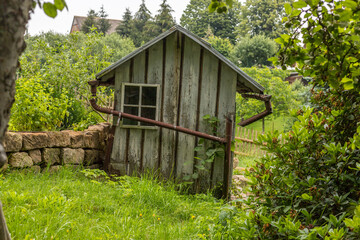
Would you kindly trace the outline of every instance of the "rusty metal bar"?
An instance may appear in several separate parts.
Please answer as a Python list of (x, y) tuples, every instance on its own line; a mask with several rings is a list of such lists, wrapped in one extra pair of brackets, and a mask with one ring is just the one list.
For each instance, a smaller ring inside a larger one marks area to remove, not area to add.
[(238, 123), (238, 125), (243, 127), (248, 125), (269, 115), (272, 113), (272, 108), (270, 100), (271, 99), (271, 95), (263, 95), (247, 94), (245, 93), (240, 95), (245, 98), (251, 98), (256, 99), (262, 101), (266, 102), (265, 103), (266, 110), (245, 120)]
[(230, 182), (230, 177), (231, 171), (230, 173), (231, 167), (231, 152), (232, 134), (232, 130), (233, 120), (229, 118), (226, 118), (226, 137), (225, 152), (224, 171), (224, 175), (223, 184), (224, 182), (223, 189), (223, 198), (227, 200), (229, 200), (229, 196), (230, 192), (229, 191), (231, 183)]
[[(96, 99), (94, 98), (89, 100), (93, 108), (98, 111), (104, 113), (111, 114), (115, 116), (117, 116), (121, 118), (125, 118), (150, 124), (161, 127), (185, 133), (191, 135), (215, 141), (222, 143), (227, 143), (227, 139), (211, 135), (197, 131), (182, 127), (150, 119), (141, 117), (134, 115), (114, 110), (107, 108), (102, 107), (96, 104)], [(88, 82), (91, 87), (91, 92), (93, 97), (96, 97), (96, 89), (98, 85), (99, 87), (99, 82), (95, 80), (96, 81), (92, 81)]]

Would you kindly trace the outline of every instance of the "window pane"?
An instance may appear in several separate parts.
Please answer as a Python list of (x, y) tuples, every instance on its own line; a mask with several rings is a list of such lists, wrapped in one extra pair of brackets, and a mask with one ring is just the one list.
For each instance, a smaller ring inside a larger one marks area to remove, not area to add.
[[(141, 117), (147, 118), (155, 120), (156, 113), (156, 109), (154, 108), (150, 108), (142, 107), (141, 110)], [(154, 125), (146, 123), (140, 122), (141, 126), (152, 126)]]
[(157, 87), (143, 87), (142, 90), (142, 105), (155, 106), (156, 106), (157, 92)]
[(139, 97), (140, 91), (139, 86), (125, 86), (124, 97), (124, 104), (133, 104), (138, 105), (139, 103)]
[[(138, 107), (126, 107), (125, 105), (124, 110), (124, 112), (130, 114), (138, 116), (138, 109), (139, 111)], [(129, 119), (123, 118), (123, 124), (126, 125), (138, 125), (138, 123), (139, 122), (135, 121)]]

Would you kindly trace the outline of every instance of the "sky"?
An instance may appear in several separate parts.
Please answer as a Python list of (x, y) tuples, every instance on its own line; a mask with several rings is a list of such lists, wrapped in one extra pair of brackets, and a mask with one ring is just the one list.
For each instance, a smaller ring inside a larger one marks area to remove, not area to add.
[[(77, 0), (66, 0), (68, 7), (68, 12), (65, 8), (62, 12), (58, 12), (57, 18), (53, 19), (44, 14), (43, 10), (37, 7), (32, 15), (28, 25), (28, 32), (30, 35), (34, 35), (52, 30), (52, 31), (65, 34), (70, 32), (71, 24), (72, 26), (73, 16), (86, 16), (88, 11), (92, 9), (99, 11), (101, 6), (104, 5), (104, 9), (108, 14), (110, 19), (121, 19), (127, 7), (130, 9), (133, 14), (138, 10), (142, 0)], [(180, 22), (180, 18), (183, 12), (190, 0), (169, 0), (167, 1), (174, 11), (173, 14), (178, 24)], [(162, 1), (163, 0), (145, 0), (145, 4), (152, 14), (153, 17), (157, 12)]]

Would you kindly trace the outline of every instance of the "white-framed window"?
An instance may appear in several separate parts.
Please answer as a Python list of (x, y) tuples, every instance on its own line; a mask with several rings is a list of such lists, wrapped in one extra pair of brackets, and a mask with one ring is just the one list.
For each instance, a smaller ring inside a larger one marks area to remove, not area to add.
[[(159, 96), (160, 84), (148, 84), (126, 83), (122, 83), (122, 93), (121, 110), (122, 112), (138, 116), (155, 120), (158, 120), (159, 110)], [(129, 119), (123, 118), (122, 121), (122, 127), (131, 128), (135, 128), (156, 129), (157, 127), (153, 125), (146, 123), (135, 121)]]

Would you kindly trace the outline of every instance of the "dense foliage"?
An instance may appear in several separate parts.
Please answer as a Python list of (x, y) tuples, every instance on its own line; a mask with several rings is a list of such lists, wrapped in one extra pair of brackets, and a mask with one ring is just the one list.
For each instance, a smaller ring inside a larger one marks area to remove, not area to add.
[[(101, 120), (101, 117), (91, 109), (87, 100), (90, 92), (88, 88), (87, 81), (94, 79), (96, 73), (107, 67), (110, 63), (119, 59), (134, 50), (131, 40), (122, 38), (116, 34), (113, 34), (105, 36), (95, 33), (84, 34), (80, 33), (65, 35), (50, 33), (45, 33), (38, 36), (27, 38), (28, 48), (20, 59), (21, 69), (18, 74), (16, 101), (12, 110), (12, 116), (10, 120), (10, 129), (15, 130), (50, 130), (72, 128), (84, 128)], [(111, 94), (108, 90), (99, 95), (106, 104)]]
[(97, 27), (99, 31), (105, 35), (111, 26), (111, 25), (108, 19), (105, 19), (109, 16), (108, 15), (105, 10), (103, 4), (98, 13), (99, 19), (97, 21)]
[(126, 9), (122, 17), (122, 21), (119, 24), (116, 29), (116, 31), (120, 36), (129, 38), (132, 36), (134, 27), (133, 18), (132, 14), (129, 8), (126, 8)]
[[(291, 84), (283, 80), (289, 75), (289, 71), (285, 71), (277, 69), (261, 68), (251, 67), (253, 68), (242, 68), (243, 71), (262, 85), (265, 89), (264, 93), (272, 96), (271, 101), (273, 112), (271, 115), (266, 118), (266, 121), (273, 121), (280, 117), (289, 121), (289, 123), (284, 121), (282, 124), (284, 129), (291, 127), (293, 121), (290, 114), (293, 109), (298, 109), (305, 106), (308, 106), (309, 102), (308, 95), (310, 95), (310, 87), (302, 85), (300, 81), (297, 81)], [(244, 119), (251, 117), (265, 110), (264, 102), (257, 100), (248, 98), (244, 98), (239, 94), (236, 95), (236, 121), (237, 123)]]
[(167, 0), (163, 0), (161, 4), (157, 14), (153, 18), (144, 1), (143, 0), (138, 10), (133, 17), (131, 11), (127, 8), (122, 18), (122, 22), (117, 26), (116, 30), (118, 34), (124, 37), (128, 37), (132, 39), (136, 47), (138, 47), (160, 34), (166, 31), (175, 24), (175, 20), (172, 14), (173, 10), (167, 2)]
[(251, 35), (249, 36), (263, 35), (272, 39), (279, 37), (281, 34), (288, 33), (289, 31), (282, 22), (282, 19), (285, 15), (284, 7), (284, 3), (292, 2), (292, 0), (282, 0), (278, 1), (270, 0), (246, 0), (245, 5), (242, 6), (240, 11), (240, 23), (237, 28), (237, 30), (240, 36)]
[(180, 20), (180, 24), (187, 29), (200, 37), (205, 37), (209, 26), (214, 35), (221, 38), (230, 40), (233, 45), (235, 43), (236, 35), (235, 29), (239, 22), (238, 15), (238, 10), (240, 5), (236, 0), (234, 3), (233, 8), (226, 13), (223, 14), (211, 13), (208, 12), (208, 7), (211, 2), (210, 0), (191, 0), (184, 11), (182, 16)]
[(85, 33), (89, 33), (93, 31), (96, 28), (98, 32), (103, 34), (105, 35), (111, 26), (111, 25), (108, 19), (105, 19), (108, 15), (105, 10), (103, 6), (102, 6), (99, 11), (100, 12), (95, 12), (95, 11), (91, 9), (89, 10), (86, 18), (81, 26), (81, 31)]
[(265, 239), (360, 239), (359, 206), (360, 178), (360, 141), (359, 137), (360, 127), (360, 85), (359, 81), (360, 47), (360, 33), (358, 28), (360, 21), (359, 1), (346, 0), (340, 1), (299, 1), (285, 5), (287, 15), (284, 19), (288, 28), (294, 29), (293, 35), (281, 35), (277, 42), (281, 44), (278, 63), (285, 65), (297, 64), (298, 71), (305, 76), (311, 77), (313, 108), (308, 108), (294, 112), (298, 120), (293, 126), (290, 132), (283, 134), (277, 132), (261, 137), (260, 142), (265, 144), (269, 154), (248, 171), (247, 175), (250, 180), (250, 196), (243, 206), (250, 210), (246, 221), (239, 224), (239, 230), (234, 232), (234, 236)]
[(248, 37), (240, 38), (236, 45), (235, 45), (234, 49), (231, 53), (231, 57), (233, 61), (237, 64), (242, 67), (263, 66), (271, 66), (272, 62), (268, 61), (269, 58), (274, 56), (277, 52), (278, 48), (277, 44), (272, 40), (268, 38), (263, 35), (256, 35), (253, 37)]
[(173, 16), (171, 14), (174, 10), (171, 8), (169, 4), (167, 4), (167, 0), (163, 0), (163, 1), (160, 5), (160, 10), (159, 8), (158, 13), (155, 17), (155, 21), (158, 28), (158, 31), (161, 33), (166, 31), (171, 28), (175, 24), (175, 20)]
[(211, 35), (209, 38), (204, 39), (209, 43), (210, 43), (212, 47), (222, 54), (224, 56), (228, 58), (234, 47), (233, 46), (230, 41), (231, 40), (226, 39), (222, 39), (222, 38)]

